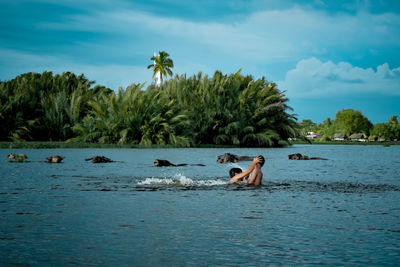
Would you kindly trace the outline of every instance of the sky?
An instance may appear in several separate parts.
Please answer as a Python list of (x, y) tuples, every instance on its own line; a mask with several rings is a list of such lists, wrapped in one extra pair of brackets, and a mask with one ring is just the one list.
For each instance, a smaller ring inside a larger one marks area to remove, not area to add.
[(274, 0), (204, 0), (200, 1), (156, 0), (139, 1), (131, 0), (0, 0), (0, 81), (10, 80), (21, 73), (51, 71), (58, 73), (69, 71), (79, 74), (83, 73), (87, 78), (115, 90), (133, 83), (152, 83), (152, 70), (146, 69), (154, 52), (167, 51), (174, 62), (173, 74), (192, 76), (200, 71), (211, 76), (217, 69), (227, 74), (242, 70), (242, 74), (259, 78), (264, 77), (271, 82), (275, 82), (280, 90), (284, 91), (299, 121), (307, 119), (320, 123), (327, 118), (334, 119), (337, 111), (350, 108), (361, 111), (372, 123), (386, 122), (391, 115), (400, 115), (400, 1), (370, 0), (316, 0), (312, 1)]

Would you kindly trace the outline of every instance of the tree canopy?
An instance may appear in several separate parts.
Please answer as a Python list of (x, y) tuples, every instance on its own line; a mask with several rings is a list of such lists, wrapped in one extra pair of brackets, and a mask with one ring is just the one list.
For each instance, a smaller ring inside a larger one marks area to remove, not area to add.
[(2, 141), (8, 139), (16, 141), (27, 140), (36, 140), (40, 141), (49, 140), (65, 140), (74, 136), (71, 126), (81, 120), (89, 110), (88, 100), (101, 92), (106, 94), (112, 91), (102, 86), (90, 87), (95, 83), (89, 80), (83, 75), (76, 76), (75, 74), (68, 72), (58, 75), (53, 75), (52, 72), (43, 72), (42, 74), (34, 73), (28, 73), (20, 75), (10, 81), (4, 82), (0, 82), (0, 122), (2, 126), (0, 129), (0, 137)]
[(399, 140), (400, 138), (400, 125), (398, 121), (398, 116), (395, 115), (390, 117), (387, 121), (387, 123), (379, 123), (375, 125), (374, 126), (371, 132), (371, 135), (380, 138), (384, 140)]
[(149, 69), (153, 69), (153, 78), (159, 73), (160, 77), (160, 81), (162, 85), (162, 77), (165, 76), (165, 77), (168, 75), (172, 76), (172, 72), (171, 68), (175, 67), (174, 66), (173, 60), (169, 58), (169, 54), (168, 53), (164, 51), (160, 51), (160, 52), (149, 59), (153, 61), (153, 64), (148, 65), (147, 68)]
[(398, 122), (398, 116), (394, 115), (389, 118), (386, 123), (378, 123), (374, 125), (359, 111), (351, 109), (344, 109), (337, 112), (334, 121), (328, 118), (321, 124), (314, 123), (310, 120), (304, 120), (298, 123), (297, 128), (303, 135), (305, 131), (313, 131), (322, 135), (323, 140), (331, 140), (336, 133), (345, 133), (348, 138), (351, 134), (362, 133), (368, 136), (372, 136), (372, 139), (378, 138), (386, 140), (400, 140), (400, 126)]
[(348, 136), (349, 136), (354, 133), (363, 133), (368, 135), (370, 130), (373, 126), (371, 122), (359, 111), (356, 111), (352, 109), (344, 109), (336, 113), (335, 125), (338, 129), (343, 130), (344, 133)]
[(0, 82), (0, 123), (5, 126), (0, 130), (0, 139), (17, 141), (30, 140), (39, 141), (64, 140), (104, 143), (163, 144), (171, 144), (183, 146), (189, 146), (201, 144), (219, 144), (249, 146), (276, 146), (280, 142), (296, 135), (296, 116), (288, 112), (292, 110), (287, 104), (288, 100), (275, 84), (267, 81), (263, 78), (255, 80), (250, 76), (243, 76), (239, 72), (227, 75), (217, 71), (211, 77), (199, 73), (188, 78), (184, 75), (178, 75), (165, 82), (162, 89), (151, 85), (144, 89), (144, 84), (132, 84), (125, 89), (121, 88), (116, 92), (103, 86), (97, 85), (93, 87), (94, 83), (82, 75), (77, 76), (70, 72), (54, 75), (50, 72), (22, 74), (9, 81)]

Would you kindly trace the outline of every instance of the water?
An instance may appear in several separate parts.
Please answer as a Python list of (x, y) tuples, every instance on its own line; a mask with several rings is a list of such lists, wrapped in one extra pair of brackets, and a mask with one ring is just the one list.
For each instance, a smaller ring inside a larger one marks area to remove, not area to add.
[[(0, 265), (57, 266), (61, 265), (152, 266), (232, 265), (237, 266), (284, 265), (399, 265), (400, 259), (400, 146), (337, 146), (297, 145), (289, 148), (261, 149), (76, 149), (0, 150), (0, 194)], [(217, 164), (216, 157), (226, 152), (242, 155), (264, 155), (267, 161), (262, 169), (264, 173), (263, 186), (227, 185), (229, 168), (236, 167), (247, 168), (249, 162), (234, 164)], [(287, 159), (287, 154), (297, 153), (328, 158), (327, 161), (292, 161)], [(207, 166), (153, 167), (154, 159), (167, 159), (174, 163), (203, 164)], [(26, 153), (31, 163), (6, 163), (6, 157), (11, 152)], [(118, 162), (105, 164), (94, 164), (83, 160), (94, 155), (103, 155)], [(63, 164), (49, 164), (37, 162), (55, 154), (66, 156)]]

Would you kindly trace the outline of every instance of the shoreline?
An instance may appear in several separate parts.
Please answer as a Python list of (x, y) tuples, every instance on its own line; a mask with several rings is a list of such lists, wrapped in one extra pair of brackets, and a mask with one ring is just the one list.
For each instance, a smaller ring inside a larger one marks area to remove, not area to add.
[(292, 141), (291, 143), (292, 145), (296, 144), (300, 144), (319, 145), (349, 145), (372, 146), (383, 146), (400, 145), (400, 141), (383, 141), (379, 142), (379, 141), (370, 142), (350, 141), (312, 141), (308, 142), (299, 140), (300, 141)]
[[(119, 148), (132, 148), (141, 149), (164, 148), (166, 149), (171, 148), (251, 148), (249, 147), (238, 146), (236, 145), (223, 145), (203, 144), (195, 145), (188, 147), (181, 146), (175, 145), (158, 145), (122, 144), (106, 144), (94, 143), (72, 142), (63, 142), (41, 141), (18, 142), (14, 142), (0, 141), (0, 149), (40, 149), (63, 148), (110, 148), (114, 149)], [(400, 142), (391, 141), (383, 142), (366, 142), (344, 141), (333, 141), (325, 142), (311, 141), (310, 143), (305, 141), (292, 141), (290, 144), (286, 143), (286, 145), (278, 146), (279, 147), (286, 147), (299, 144), (304, 145), (356, 145), (365, 146), (374, 145), (379, 146), (377, 145), (383, 146), (400, 145)], [(251, 147), (252, 148), (274, 148), (272, 147)]]
[(108, 144), (96, 143), (74, 142), (66, 142), (60, 141), (56, 142), (50, 141), (38, 141), (18, 142), (14, 142), (0, 141), (0, 149), (40, 149), (63, 148), (90, 148), (94, 149), (96, 148), (107, 149), (105, 148), (116, 149), (120, 148), (123, 149), (131, 148), (138, 149), (146, 149), (163, 148), (167, 149), (180, 148), (240, 148), (240, 146), (226, 145), (205, 145), (201, 144), (188, 147), (176, 145), (164, 145), (154, 144), (150, 145), (130, 144), (114, 144), (110, 143)]

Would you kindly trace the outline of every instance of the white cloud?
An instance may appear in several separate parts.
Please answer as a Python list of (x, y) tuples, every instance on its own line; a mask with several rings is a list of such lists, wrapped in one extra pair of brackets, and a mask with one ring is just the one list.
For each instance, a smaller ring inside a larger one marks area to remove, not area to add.
[[(168, 51), (175, 63), (177, 73), (194, 73), (201, 70), (211, 75), (217, 69), (226, 72), (233, 72), (241, 68), (256, 77), (277, 75), (282, 78), (288, 66), (308, 57), (328, 58), (331, 54), (340, 55), (344, 51), (346, 56), (351, 54), (351, 60), (358, 56), (365, 57), (365, 53), (381, 55), (385, 47), (398, 47), (400, 43), (400, 15), (392, 13), (374, 14), (363, 11), (353, 14), (338, 13), (330, 14), (310, 8), (295, 7), (283, 10), (274, 9), (262, 10), (243, 16), (222, 18), (217, 21), (197, 21), (174, 17), (162, 16), (137, 10), (125, 5), (123, 10), (117, 5), (111, 7), (111, 0), (101, 0), (102, 9), (92, 9), (78, 15), (63, 15), (61, 23), (41, 21), (33, 25), (38, 32), (61, 34), (65, 31), (77, 31), (88, 32), (93, 38), (74, 39), (72, 43), (63, 44), (62, 48), (55, 46), (51, 48), (54, 53), (71, 53), (60, 57), (21, 52), (8, 54), (5, 58), (0, 59), (0, 69), (2, 79), (28, 71), (40, 71), (46, 69), (57, 71), (70, 70), (76, 72), (83, 72), (100, 83), (115, 88), (129, 80), (140, 82), (151, 79), (151, 72), (145, 68), (150, 62), (148, 58), (158, 49)], [(346, 66), (353, 70), (345, 75), (341, 74), (354, 88), (359, 80), (357, 68)], [(300, 68), (288, 73), (285, 83), (294, 88), (290, 83)], [(129, 55), (142, 61), (131, 66), (123, 55)], [(320, 86), (314, 85), (308, 95), (316, 95), (321, 92)], [(331, 66), (327, 63), (325, 72), (329, 72)], [(94, 64), (79, 63), (83, 60)], [(141, 55), (148, 55), (145, 61)], [(78, 0), (74, 0), (71, 5), (75, 5)], [(332, 73), (331, 82), (336, 77)], [(367, 72), (361, 68), (358, 72)], [(54, 0), (38, 0), (53, 2)], [(347, 69), (344, 64), (340, 68)], [(296, 77), (299, 82), (302, 77)], [(372, 69), (367, 71), (375, 73)]]
[(2, 69), (2, 80), (6, 80), (11, 79), (20, 74), (28, 72), (35, 72), (40, 73), (44, 71), (51, 71), (54, 73), (61, 73), (66, 71), (70, 71), (78, 75), (82, 73), (90, 80), (95, 80), (97, 84), (103, 85), (111, 88), (112, 89), (118, 89), (119, 85), (125, 87), (133, 83), (142, 83), (147, 82), (147, 84), (151, 83), (152, 76), (151, 72), (142, 66), (115, 64), (92, 65), (79, 63), (61, 56), (43, 56), (7, 49), (0, 49), (0, 69)]
[(105, 32), (126, 38), (138, 38), (137, 34), (153, 42), (158, 38), (169, 38), (173, 40), (193, 43), (195, 47), (210, 47), (210, 51), (218, 57), (234, 56), (235, 58), (259, 63), (263, 62), (299, 60), (305, 54), (312, 55), (324, 54), (331, 49), (346, 49), (357, 47), (373, 47), (383, 44), (387, 45), (392, 44), (397, 46), (400, 42), (400, 15), (392, 13), (374, 14), (362, 11), (355, 14), (331, 14), (313, 9), (302, 9), (300, 6), (284, 10), (263, 10), (250, 14), (246, 17), (239, 16), (236, 22), (232, 23), (232, 19), (224, 22), (215, 22), (193, 21), (181, 18), (161, 16), (149, 13), (126, 9), (118, 11), (114, 9), (107, 11), (100, 11), (84, 15), (76, 15), (68, 17), (65, 23), (42, 23), (35, 25), (40, 28), (66, 30), (76, 30), (94, 32)]
[(391, 69), (387, 63), (377, 66), (376, 70), (369, 68), (362, 68), (353, 66), (346, 62), (340, 62), (336, 64), (330, 61), (323, 62), (314, 57), (302, 60), (297, 64), (296, 68), (288, 71), (284, 81), (277, 82), (280, 88), (287, 91), (287, 96), (295, 98), (313, 98), (341, 96), (354, 94), (375, 93), (379, 94), (400, 96), (400, 67)]

